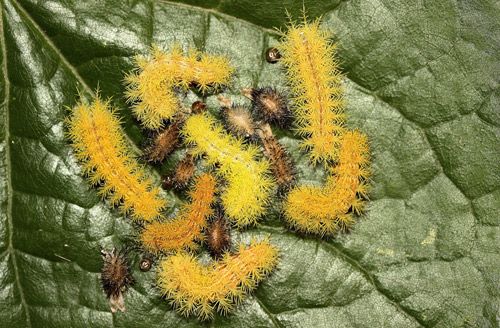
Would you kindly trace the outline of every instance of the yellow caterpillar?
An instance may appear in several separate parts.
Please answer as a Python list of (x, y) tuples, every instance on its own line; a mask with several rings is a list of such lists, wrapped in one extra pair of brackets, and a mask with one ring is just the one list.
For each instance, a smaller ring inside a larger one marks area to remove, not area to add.
[(172, 118), (178, 111), (179, 104), (173, 90), (174, 86), (186, 89), (192, 84), (196, 85), (200, 91), (205, 92), (212, 88), (218, 88), (229, 83), (233, 70), (226, 57), (208, 55), (195, 50), (190, 51), (186, 56), (178, 45), (169, 52), (165, 52), (153, 46), (151, 58), (139, 56), (135, 59), (136, 68), (134, 72), (125, 77), (127, 88), (126, 94), (129, 102), (133, 103), (133, 112), (145, 127), (151, 129), (157, 129), (161, 127), (164, 121)]
[(124, 139), (124, 134), (120, 127), (119, 119), (109, 107), (108, 103), (96, 98), (91, 105), (80, 103), (73, 108), (71, 116), (67, 121), (68, 129), (68, 136), (71, 141), (76, 157), (84, 163), (83, 169), (93, 185), (100, 185), (99, 193), (103, 196), (108, 196), (112, 204), (119, 205), (122, 211), (130, 214), (133, 219), (149, 221), (159, 217), (161, 211), (166, 205), (166, 201), (159, 196), (159, 188), (153, 186), (152, 182), (136, 161)]
[(308, 150), (313, 163), (324, 161), (335, 160), (340, 139), (344, 129), (344, 112), (343, 89), (341, 85), (342, 75), (334, 58), (336, 46), (328, 40), (330, 34), (320, 29), (319, 19), (309, 24), (304, 17), (304, 22), (298, 25), (292, 23), (287, 32), (283, 34), (283, 39), (279, 46), (282, 56), (281, 61), (286, 69), (286, 74), (292, 91), (294, 104), (293, 108), (299, 134), (306, 138), (302, 146)]
[(193, 146), (193, 153), (198, 155), (205, 154), (209, 164), (220, 164), (217, 173), (227, 181), (227, 186), (221, 196), (222, 203), (226, 213), (231, 221), (240, 227), (256, 223), (259, 217), (264, 214), (272, 183), (268, 176), (268, 162), (264, 160), (257, 160), (258, 149), (254, 146), (244, 147), (241, 141), (225, 132), (220, 124), (216, 123), (213, 118), (205, 114), (198, 114), (190, 117), (186, 120), (182, 134), (187, 144)]
[(367, 191), (366, 180), (369, 176), (369, 151), (366, 136), (356, 131), (346, 131), (341, 140), (341, 145), (338, 156), (338, 165), (332, 169), (332, 175), (328, 177), (325, 187), (303, 186), (295, 188), (288, 194), (284, 204), (285, 220), (290, 226), (299, 231), (322, 235), (329, 235), (340, 229), (350, 226), (353, 222), (352, 215), (348, 212), (351, 207), (354, 212), (358, 213), (362, 210), (363, 200), (358, 196), (365, 196)]
[(182, 208), (179, 215), (172, 221), (161, 222), (157, 221), (147, 225), (146, 226), (140, 237), (143, 246), (147, 251), (155, 253), (160, 252), (170, 252), (185, 249), (192, 250), (196, 248), (196, 241), (203, 239), (203, 235), (202, 230), (207, 227), (207, 217), (212, 213), (211, 204), (215, 201), (216, 182), (215, 178), (209, 174), (203, 174), (197, 178), (194, 188), (190, 193), (191, 202)]
[(249, 246), (240, 245), (235, 254), (225, 253), (222, 259), (207, 266), (200, 265), (194, 256), (187, 253), (178, 253), (163, 260), (159, 265), (158, 284), (163, 293), (183, 316), (196, 315), (202, 320), (213, 318), (215, 312), (226, 314), (242, 299), (244, 295), (254, 289), (263, 278), (277, 266), (278, 254), (277, 248), (266, 240), (261, 242), (252, 241)]

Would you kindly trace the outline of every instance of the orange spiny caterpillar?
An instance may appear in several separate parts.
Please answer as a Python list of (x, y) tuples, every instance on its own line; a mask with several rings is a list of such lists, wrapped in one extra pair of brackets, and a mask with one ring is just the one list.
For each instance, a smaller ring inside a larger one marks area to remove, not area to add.
[(195, 160), (193, 155), (188, 152), (183, 159), (178, 162), (175, 168), (173, 173), (167, 175), (162, 178), (162, 185), (164, 189), (169, 189), (173, 188), (177, 190), (181, 190), (185, 189), (188, 185), (195, 172)]
[(182, 123), (182, 119), (176, 119), (171, 122), (171, 124), (159, 131), (153, 133), (148, 142), (148, 146), (144, 150), (144, 156), (147, 161), (152, 162), (160, 163), (164, 161), (166, 157), (176, 149), (179, 143), (179, 135)]
[(253, 145), (244, 146), (241, 140), (233, 137), (224, 131), (223, 127), (211, 117), (205, 114), (198, 114), (190, 117), (186, 120), (182, 134), (187, 144), (192, 145), (194, 154), (200, 155), (205, 154), (207, 162), (212, 165), (219, 165), (217, 173), (227, 181), (227, 186), (221, 196), (222, 204), (229, 218), (236, 226), (241, 227), (256, 223), (259, 217), (264, 214), (272, 185), (272, 181), (268, 177), (268, 162), (264, 160), (257, 160), (258, 148)]
[(135, 58), (136, 67), (135, 71), (126, 76), (127, 92), (127, 99), (134, 104), (133, 111), (145, 127), (152, 129), (156, 129), (162, 126), (164, 120), (170, 119), (177, 113), (179, 106), (173, 90), (174, 86), (186, 89), (195, 84), (201, 92), (205, 93), (212, 89), (217, 89), (229, 83), (232, 74), (234, 70), (226, 57), (222, 56), (209, 55), (195, 50), (190, 50), (186, 56), (179, 46), (174, 46), (170, 52), (165, 52), (154, 46), (150, 57), (139, 56)]
[(328, 177), (325, 187), (299, 186), (289, 192), (284, 204), (284, 218), (289, 225), (298, 231), (321, 235), (330, 235), (339, 230), (350, 226), (353, 222), (352, 214), (348, 210), (358, 213), (362, 210), (363, 201), (362, 197), (366, 197), (367, 189), (366, 180), (369, 176), (369, 152), (366, 136), (358, 131), (346, 131), (342, 138), (338, 158), (338, 165), (332, 169), (332, 175)]
[(162, 222), (158, 221), (146, 225), (140, 237), (143, 247), (149, 252), (157, 253), (177, 251), (183, 249), (192, 249), (196, 248), (196, 241), (203, 239), (203, 235), (202, 230), (206, 228), (207, 224), (207, 217), (212, 214), (211, 204), (215, 201), (216, 182), (215, 178), (209, 174), (202, 174), (197, 178), (194, 188), (189, 194), (191, 201), (182, 208), (179, 215), (174, 220)]
[(291, 159), (286, 150), (278, 141), (273, 134), (269, 124), (264, 124), (259, 127), (258, 133), (264, 148), (263, 150), (265, 155), (269, 160), (271, 164), (270, 166), (280, 191), (286, 191), (295, 183), (295, 170)]
[(278, 252), (276, 247), (265, 240), (258, 242), (253, 240), (249, 246), (239, 245), (237, 252), (233, 254), (226, 253), (222, 259), (207, 266), (200, 265), (195, 257), (187, 253), (178, 253), (162, 261), (159, 266), (158, 284), (166, 298), (170, 299), (175, 308), (184, 316), (195, 315), (202, 320), (212, 319), (215, 312), (225, 314), (232, 310), (235, 304), (241, 301), (244, 295), (255, 289), (260, 281), (276, 267), (278, 260)]
[(293, 109), (299, 133), (307, 139), (303, 143), (303, 147), (309, 150), (311, 160), (315, 163), (321, 161), (335, 160), (340, 138), (343, 131), (344, 118), (343, 111), (344, 107), (343, 94), (343, 89), (341, 85), (342, 75), (339, 70), (337, 61), (335, 57), (336, 46), (328, 41), (329, 34), (320, 28), (319, 20), (309, 23), (304, 17), (304, 22), (297, 25), (292, 23), (283, 35), (283, 39), (278, 48), (282, 56), (281, 61), (286, 68), (286, 72), (292, 92), (295, 105)]
[(93, 185), (101, 185), (100, 194), (104, 196), (109, 196), (112, 204), (119, 205), (123, 213), (130, 213), (132, 219), (149, 221), (159, 217), (161, 211), (166, 205), (166, 201), (159, 196), (160, 188), (154, 187), (151, 180), (140, 166), (132, 154), (124, 138), (124, 134), (120, 127), (120, 122), (113, 110), (109, 110), (109, 103), (96, 98), (91, 105), (83, 103), (78, 104), (72, 111), (71, 117), (67, 119), (68, 134), (77, 158), (84, 163), (83, 170)]

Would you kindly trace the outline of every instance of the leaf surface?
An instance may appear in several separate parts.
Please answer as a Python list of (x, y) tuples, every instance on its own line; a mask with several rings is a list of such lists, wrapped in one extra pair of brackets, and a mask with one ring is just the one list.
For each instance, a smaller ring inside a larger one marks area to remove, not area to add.
[[(246, 241), (250, 236), (269, 235), (282, 251), (279, 269), (231, 316), (217, 318), (210, 326), (227, 327), (498, 327), (500, 300), (500, 87), (500, 9), (497, 2), (487, 0), (412, 2), (381, 0), (339, 2), (304, 1), (310, 16), (323, 16), (323, 26), (333, 31), (340, 44), (339, 55), (346, 79), (349, 125), (369, 134), (373, 158), (373, 189), (367, 212), (349, 233), (328, 241), (300, 237), (285, 230), (275, 212), (255, 228), (233, 236)], [(97, 87), (119, 107), (128, 136), (139, 146), (143, 138), (124, 101), (122, 78), (131, 68), (133, 55), (146, 52), (151, 44), (167, 45), (177, 42), (211, 52), (228, 54), (238, 72), (229, 93), (241, 101), (240, 88), (269, 85), (285, 87), (286, 82), (279, 66), (266, 63), (262, 53), (277, 42), (279, 36), (272, 28), (286, 25), (285, 7), (292, 17), (301, 17), (302, 3), (295, 1), (112, 1), (70, 1), (1, 0), (0, 155), (0, 326), (11, 327), (187, 327), (200, 325), (196, 319), (185, 319), (176, 315), (154, 287), (154, 272), (143, 273), (134, 265), (135, 286), (126, 294), (127, 312), (112, 315), (99, 282), (100, 250), (134, 235), (133, 226), (101, 201), (83, 178), (64, 135), (63, 120), (81, 92), (91, 94)], [(306, 155), (298, 151), (298, 139), (288, 132), (279, 137), (297, 161), (302, 182), (322, 183), (323, 171), (309, 167)], [(210, 97), (207, 103), (215, 109), (216, 97)], [(187, 94), (185, 102), (196, 100), (194, 94)]]

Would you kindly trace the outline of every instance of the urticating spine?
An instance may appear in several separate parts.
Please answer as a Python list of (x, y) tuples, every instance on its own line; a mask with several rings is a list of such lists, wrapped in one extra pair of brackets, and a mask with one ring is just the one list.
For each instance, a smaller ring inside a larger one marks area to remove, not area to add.
[(302, 146), (309, 150), (310, 158), (314, 163), (322, 161), (335, 160), (341, 134), (343, 133), (344, 113), (343, 89), (341, 85), (342, 76), (334, 56), (336, 47), (328, 39), (330, 34), (320, 29), (318, 20), (311, 23), (305, 22), (298, 25), (292, 24), (284, 35), (279, 47), (282, 57), (281, 61), (285, 67), (289, 83), (292, 91), (294, 104), (293, 109), (298, 131), (305, 139)]
[(83, 103), (78, 104), (72, 111), (71, 117), (67, 120), (68, 134), (77, 158), (84, 163), (83, 169), (92, 184), (100, 186), (100, 195), (108, 196), (112, 204), (119, 205), (123, 212), (130, 213), (132, 219), (149, 221), (159, 217), (161, 211), (166, 205), (166, 201), (159, 196), (159, 188), (153, 186), (153, 184), (136, 160), (125, 141), (124, 134), (120, 126), (119, 120), (112, 110), (108, 108), (109, 104), (96, 98), (91, 105)]
[(207, 162), (212, 165), (218, 164), (217, 173), (227, 181), (227, 186), (221, 196), (222, 204), (229, 219), (239, 227), (245, 226), (256, 223), (259, 217), (264, 214), (272, 185), (272, 181), (268, 177), (268, 162), (264, 160), (257, 160), (258, 149), (251, 145), (245, 147), (240, 139), (233, 137), (224, 131), (223, 127), (208, 115), (200, 114), (189, 117), (186, 121), (182, 133), (187, 144), (193, 146), (193, 153), (199, 155), (205, 154)]
[(225, 315), (242, 299), (244, 295), (254, 289), (262, 279), (274, 269), (277, 264), (278, 256), (278, 250), (266, 240), (258, 242), (254, 241), (248, 246), (240, 245), (235, 254), (225, 253), (222, 259), (207, 266), (200, 265), (195, 257), (187, 253), (178, 253), (164, 260), (160, 264), (158, 279), (158, 285), (164, 294), (181, 314), (188, 316), (192, 314), (204, 320), (213, 318), (215, 311)]
[(179, 215), (174, 220), (162, 222), (158, 221), (147, 225), (143, 231), (140, 238), (143, 246), (146, 250), (153, 253), (178, 251), (184, 249), (192, 250), (196, 248), (196, 241), (203, 240), (203, 235), (202, 230), (207, 227), (207, 218), (212, 212), (211, 206), (215, 199), (216, 185), (216, 180), (211, 174), (203, 174), (197, 178), (194, 187), (189, 196), (191, 201), (182, 208)]
[(172, 118), (178, 111), (179, 105), (173, 90), (174, 86), (186, 89), (193, 85), (203, 92), (218, 88), (229, 83), (233, 70), (226, 57), (209, 55), (195, 50), (190, 50), (186, 56), (180, 47), (176, 46), (169, 52), (165, 52), (156, 47), (152, 49), (152, 55), (148, 58), (141, 56), (137, 57), (135, 71), (128, 75), (125, 80), (127, 85), (127, 95), (129, 102), (133, 103), (133, 112), (145, 127), (151, 129), (157, 129), (161, 127), (164, 121)]
[(288, 194), (284, 204), (285, 219), (292, 228), (303, 232), (321, 235), (330, 235), (341, 229), (348, 227), (354, 222), (350, 210), (359, 214), (363, 205), (363, 197), (366, 197), (367, 189), (366, 181), (369, 176), (369, 151), (366, 136), (356, 131), (346, 131), (343, 136), (338, 156), (339, 162), (331, 171), (332, 175), (328, 177), (326, 184), (322, 187), (308, 186), (300, 186), (295, 188)]

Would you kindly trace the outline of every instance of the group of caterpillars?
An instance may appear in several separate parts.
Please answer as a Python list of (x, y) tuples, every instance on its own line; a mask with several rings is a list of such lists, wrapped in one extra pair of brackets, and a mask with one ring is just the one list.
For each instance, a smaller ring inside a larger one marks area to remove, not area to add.
[[(149, 162), (163, 162), (175, 149), (184, 145), (187, 151), (171, 174), (162, 178), (162, 188), (180, 191), (189, 187), (188, 200), (173, 217), (166, 217), (164, 211), (169, 205), (131, 150), (116, 114), (107, 103), (97, 97), (90, 103), (83, 101), (73, 108), (67, 123), (69, 136), (76, 156), (83, 164), (83, 170), (93, 185), (99, 186), (99, 192), (141, 226), (138, 239), (144, 252), (157, 259), (157, 285), (163, 294), (180, 313), (187, 316), (193, 314), (202, 320), (211, 319), (215, 312), (226, 314), (278, 264), (278, 249), (267, 239), (231, 247), (231, 227), (239, 229), (254, 225), (265, 216), (272, 198), (282, 201), (282, 213), (287, 226), (301, 233), (329, 236), (353, 224), (352, 213), (359, 213), (366, 195), (369, 172), (369, 153), (366, 136), (358, 131), (351, 131), (344, 124), (345, 120), (342, 79), (335, 57), (335, 45), (329, 41), (329, 34), (320, 29), (319, 21), (309, 22), (304, 19), (303, 23), (290, 25), (278, 47), (267, 50), (266, 58), (269, 63), (281, 62), (286, 70), (291, 94), (290, 100), (281, 92), (271, 87), (245, 89), (241, 92), (252, 101), (252, 107), (248, 108), (219, 95), (221, 124), (207, 109), (205, 103), (197, 101), (188, 109), (182, 107), (176, 93), (194, 87), (203, 95), (216, 93), (229, 84), (234, 70), (226, 57), (211, 55), (192, 50), (185, 54), (178, 45), (168, 52), (154, 47), (150, 56), (135, 57), (136, 69), (125, 78), (127, 89), (126, 94), (135, 116), (144, 128), (154, 132), (142, 158)], [(294, 166), (284, 147), (273, 134), (272, 126), (287, 130), (293, 125), (303, 140), (302, 147), (309, 155), (313, 166), (321, 162), (329, 173), (324, 186), (297, 185)], [(123, 293), (132, 279), (125, 253), (103, 251), (104, 265), (101, 278), (113, 312), (124, 309)], [(199, 263), (195, 255), (201, 245), (207, 245), (213, 260), (208, 265)], [(140, 262), (140, 270), (147, 271), (153, 266), (149, 257)], [(199, 173), (196, 164), (199, 159), (206, 169)]]

